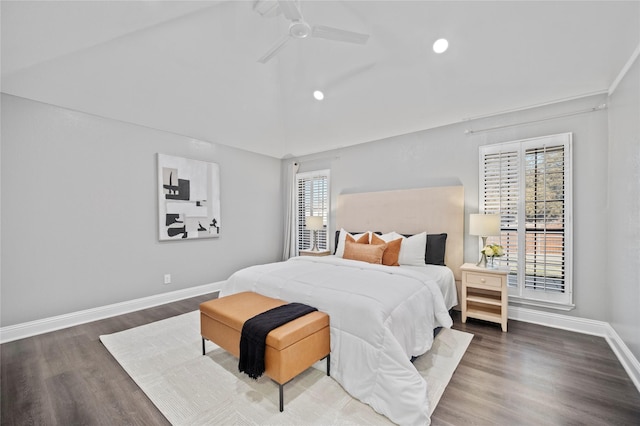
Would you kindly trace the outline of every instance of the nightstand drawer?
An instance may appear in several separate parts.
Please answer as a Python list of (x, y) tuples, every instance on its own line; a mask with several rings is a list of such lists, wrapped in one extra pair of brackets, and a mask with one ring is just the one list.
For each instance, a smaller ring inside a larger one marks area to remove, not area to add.
[(502, 284), (502, 280), (500, 276), (496, 276), (485, 274), (478, 274), (474, 273), (466, 272), (466, 279), (467, 285), (479, 285), (485, 287), (493, 287), (501, 290)]

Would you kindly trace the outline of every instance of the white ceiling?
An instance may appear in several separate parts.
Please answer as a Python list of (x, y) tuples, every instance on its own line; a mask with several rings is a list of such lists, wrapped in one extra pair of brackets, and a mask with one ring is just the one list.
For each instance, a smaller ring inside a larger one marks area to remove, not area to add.
[[(371, 35), (365, 46), (320, 39), (292, 40), (274, 59), (263, 65), (256, 60), (287, 32), (288, 22), (282, 15), (263, 17), (253, 9), (255, 1), (1, 1), (1, 91), (10, 94), (281, 158), (308, 154), (458, 122), (466, 118), (607, 91), (640, 43), (640, 1), (494, 1), (301, 1), (306, 21)], [(450, 49), (439, 56), (430, 49), (433, 42), (441, 37), (449, 39)], [(316, 88), (325, 91), (325, 99), (319, 103), (311, 95)]]

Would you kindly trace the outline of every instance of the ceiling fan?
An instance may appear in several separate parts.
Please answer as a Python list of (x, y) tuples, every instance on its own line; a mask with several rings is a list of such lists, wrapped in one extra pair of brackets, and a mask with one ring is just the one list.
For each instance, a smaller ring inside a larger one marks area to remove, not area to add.
[(278, 5), (283, 14), (290, 22), (288, 33), (284, 36), (267, 51), (258, 61), (263, 64), (267, 62), (272, 58), (292, 39), (301, 39), (309, 37), (320, 38), (350, 43), (363, 44), (367, 42), (369, 35), (344, 30), (321, 25), (310, 25), (305, 21), (298, 5), (298, 2), (294, 0), (278, 0)]

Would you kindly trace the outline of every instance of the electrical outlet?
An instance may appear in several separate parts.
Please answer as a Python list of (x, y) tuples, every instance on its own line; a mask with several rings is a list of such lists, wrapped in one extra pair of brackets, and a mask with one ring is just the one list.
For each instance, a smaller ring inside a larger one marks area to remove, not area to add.
[(171, 282), (171, 274), (165, 274), (164, 277), (164, 284), (170, 284)]

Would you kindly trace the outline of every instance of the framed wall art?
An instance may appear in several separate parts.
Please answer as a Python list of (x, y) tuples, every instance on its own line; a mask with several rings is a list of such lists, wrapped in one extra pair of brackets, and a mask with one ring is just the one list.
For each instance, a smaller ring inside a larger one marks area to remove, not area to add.
[(219, 165), (213, 163), (157, 153), (158, 181), (159, 227), (159, 241), (187, 239), (216, 238), (220, 236), (220, 182)]

